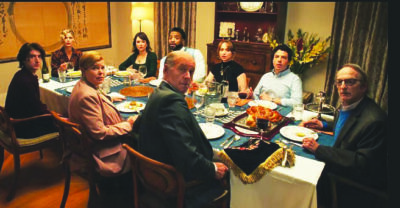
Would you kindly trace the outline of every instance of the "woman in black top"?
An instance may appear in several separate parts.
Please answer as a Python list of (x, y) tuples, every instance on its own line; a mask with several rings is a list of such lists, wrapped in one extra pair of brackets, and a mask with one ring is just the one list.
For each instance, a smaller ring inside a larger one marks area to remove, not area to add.
[(119, 70), (126, 70), (129, 68), (131, 68), (135, 70), (138, 70), (140, 65), (145, 65), (147, 68), (147, 75), (144, 77), (154, 77), (156, 76), (157, 66), (157, 57), (155, 53), (150, 51), (153, 49), (151, 49), (149, 40), (147, 36), (144, 32), (140, 32), (135, 35), (132, 45), (133, 43), (133, 54), (127, 58), (124, 62), (119, 65)]
[(229, 85), (229, 91), (238, 91), (240, 92), (247, 91), (248, 86), (247, 85), (247, 80), (246, 75), (242, 66), (233, 60), (235, 53), (235, 48), (232, 42), (228, 40), (223, 40), (219, 43), (217, 51), (218, 57), (223, 62), (214, 65), (207, 77), (206, 76), (205, 82), (209, 82), (214, 80), (220, 83), (223, 81), (228, 81)]

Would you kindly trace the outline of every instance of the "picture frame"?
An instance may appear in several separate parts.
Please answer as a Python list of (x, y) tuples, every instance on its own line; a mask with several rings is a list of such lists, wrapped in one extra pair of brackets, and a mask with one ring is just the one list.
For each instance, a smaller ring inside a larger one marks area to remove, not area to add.
[(62, 45), (60, 34), (62, 30), (68, 28), (73, 30), (75, 34), (75, 41), (74, 48), (84, 51), (111, 47), (110, 5), (110, 2), (0, 2), (0, 63), (15, 61), (19, 50), (22, 45), (27, 42), (35, 42), (40, 44), (46, 51), (46, 55), (50, 55), (54, 51), (59, 49)]

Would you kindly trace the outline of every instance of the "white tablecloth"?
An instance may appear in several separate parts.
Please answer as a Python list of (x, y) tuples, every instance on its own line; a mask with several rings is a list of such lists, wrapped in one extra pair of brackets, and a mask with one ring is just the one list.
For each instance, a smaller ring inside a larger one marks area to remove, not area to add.
[(287, 168), (279, 166), (268, 173), (258, 182), (251, 184), (243, 184), (242, 181), (231, 172), (230, 178), (231, 188), (231, 208), (264, 208), (268, 207), (275, 208), (317, 208), (317, 200), (316, 185), (323, 169), (325, 165), (325, 163), (296, 155), (295, 167)]
[(57, 112), (65, 116), (69, 115), (68, 114), (68, 103), (69, 97), (61, 94), (54, 90), (60, 88), (65, 87), (74, 86), (78, 80), (70, 81), (72, 82), (61, 83), (56, 81), (50, 80), (51, 81), (47, 83), (43, 83), (41, 80), (39, 83), (40, 89), (40, 93), (41, 101), (47, 105), (49, 109)]
[[(231, 172), (230, 180), (231, 186), (231, 208), (263, 208), (267, 207), (278, 208), (317, 208), (317, 200), (316, 185), (325, 164), (321, 162), (296, 155), (295, 167), (287, 168), (279, 166), (275, 168), (264, 176), (261, 180), (253, 184), (244, 184)], [(66, 116), (68, 115), (68, 101), (69, 97), (56, 92), (55, 89), (72, 86), (76, 84), (77, 80), (65, 83), (60, 83), (51, 79), (49, 83), (40, 83), (41, 101), (48, 105), (48, 108)], [(304, 115), (306, 117), (311, 116), (307, 111)]]

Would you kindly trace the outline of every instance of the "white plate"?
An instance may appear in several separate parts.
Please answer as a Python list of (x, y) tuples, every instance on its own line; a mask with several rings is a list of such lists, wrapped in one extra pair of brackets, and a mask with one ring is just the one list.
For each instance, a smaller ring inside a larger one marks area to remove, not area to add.
[(70, 78), (76, 77), (80, 77), (81, 75), (81, 71), (73, 71), (71, 72), (67, 72), (67, 76), (72, 77)]
[(224, 135), (225, 131), (221, 126), (215, 124), (207, 123), (199, 123), (200, 126), (205, 135), (206, 135), (207, 139), (216, 139), (222, 137)]
[(135, 106), (131, 107), (130, 103), (133, 101), (126, 101), (121, 103), (120, 103), (116, 105), (116, 108), (121, 112), (130, 113), (137, 112), (144, 109), (145, 108), (145, 104), (142, 102), (135, 101), (137, 102), (135, 103), (142, 104), (142, 106), (141, 107)]
[(258, 10), (262, 7), (264, 2), (240, 2), (240, 7), (244, 10), (249, 12), (253, 12)]
[(72, 87), (67, 87), (66, 90), (68, 93), (72, 93), (72, 89), (73, 91), (74, 86), (70, 86)]
[(114, 75), (114, 76), (119, 77), (126, 77), (132, 73), (128, 71), (116, 71)]
[(280, 129), (280, 134), (285, 137), (291, 140), (299, 142), (302, 142), (304, 138), (314, 138), (316, 141), (318, 138), (318, 134), (315, 132), (307, 128), (298, 126), (285, 126)]
[(249, 106), (262, 106), (270, 109), (273, 110), (277, 108), (277, 104), (276, 103), (265, 100), (253, 100), (248, 103)]
[(162, 80), (161, 79), (157, 79), (155, 80), (151, 80), (149, 83), (150, 85), (158, 87), (160, 84)]

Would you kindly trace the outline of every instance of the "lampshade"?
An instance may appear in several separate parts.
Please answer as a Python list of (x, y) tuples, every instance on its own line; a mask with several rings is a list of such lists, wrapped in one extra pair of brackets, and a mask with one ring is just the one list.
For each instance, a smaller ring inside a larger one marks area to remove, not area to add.
[(149, 10), (152, 8), (137, 6), (136, 6), (132, 8), (131, 17), (132, 20), (139, 20), (152, 19), (151, 14), (152, 16), (152, 12)]

